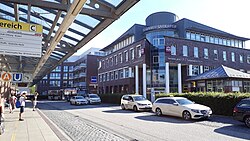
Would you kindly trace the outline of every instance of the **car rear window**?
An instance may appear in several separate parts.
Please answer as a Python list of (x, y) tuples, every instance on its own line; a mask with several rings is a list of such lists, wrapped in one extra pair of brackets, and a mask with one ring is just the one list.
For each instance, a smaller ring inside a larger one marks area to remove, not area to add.
[(243, 101), (237, 106), (240, 107), (250, 107), (250, 101)]

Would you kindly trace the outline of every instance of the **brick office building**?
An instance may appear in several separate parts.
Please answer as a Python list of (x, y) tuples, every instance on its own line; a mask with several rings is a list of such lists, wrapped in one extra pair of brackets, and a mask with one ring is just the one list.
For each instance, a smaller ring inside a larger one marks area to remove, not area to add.
[(99, 48), (91, 48), (79, 56), (72, 56), (54, 69), (54, 70), (43, 78), (37, 85), (37, 89), (40, 94), (47, 95), (50, 90), (65, 91), (65, 92), (76, 91), (79, 93), (83, 94), (90, 93), (97, 93), (97, 79), (98, 57), (103, 56), (103, 52), (99, 52)]
[[(111, 44), (101, 50), (106, 53), (106, 56), (102, 57), (99, 63), (99, 70), (98, 74), (99, 80), (99, 93), (139, 93), (145, 95), (147, 91), (154, 90), (155, 93), (164, 92), (177, 92), (181, 93), (183, 92), (192, 91), (192, 84), (186, 80), (210, 70), (221, 65), (223, 65), (244, 72), (250, 72), (250, 50), (245, 49), (245, 43), (248, 39), (231, 34), (185, 18), (180, 20), (176, 21), (176, 15), (168, 12), (158, 12), (148, 16), (146, 20), (146, 25), (140, 25), (136, 24), (133, 26)], [(207, 91), (205, 88), (199, 91)]]

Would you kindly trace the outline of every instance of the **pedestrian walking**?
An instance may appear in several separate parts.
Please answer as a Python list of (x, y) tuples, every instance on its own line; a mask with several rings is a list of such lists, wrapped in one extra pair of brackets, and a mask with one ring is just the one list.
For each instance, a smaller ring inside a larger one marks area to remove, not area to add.
[(15, 108), (16, 100), (17, 99), (14, 94), (13, 93), (9, 99), (9, 107), (10, 113), (14, 113), (13, 112), (16, 107)]
[(25, 119), (22, 119), (22, 114), (24, 111), (25, 104), (26, 96), (26, 92), (22, 92), (22, 93), (19, 99), (21, 105), (20, 106), (19, 120), (19, 121), (23, 121)]
[(37, 104), (37, 98), (39, 94), (36, 90), (34, 96), (34, 97), (32, 101), (33, 105), (33, 110), (34, 112)]

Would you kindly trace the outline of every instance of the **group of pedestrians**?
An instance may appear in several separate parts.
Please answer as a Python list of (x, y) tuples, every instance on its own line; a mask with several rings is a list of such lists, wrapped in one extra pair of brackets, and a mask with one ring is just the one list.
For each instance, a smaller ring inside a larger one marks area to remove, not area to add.
[[(22, 117), (22, 113), (24, 112), (25, 104), (27, 98), (26, 94), (27, 94), (26, 92), (22, 92), (19, 96), (16, 97), (13, 93), (9, 99), (9, 109), (10, 111), (8, 112), (12, 113), (13, 113), (13, 112), (16, 108), (20, 108), (19, 119), (19, 121), (23, 121), (24, 119)], [(37, 96), (39, 95), (38, 92), (35, 92), (35, 94), (31, 96), (31, 99), (33, 107), (33, 110), (34, 112), (37, 104)]]

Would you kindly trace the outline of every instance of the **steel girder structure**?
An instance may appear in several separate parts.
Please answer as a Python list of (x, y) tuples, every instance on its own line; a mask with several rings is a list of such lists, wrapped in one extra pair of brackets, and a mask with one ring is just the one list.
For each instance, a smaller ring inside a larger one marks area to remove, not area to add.
[(0, 66), (3, 70), (13, 72), (29, 73), (33, 74), (33, 81), (32, 85), (41, 80), (45, 75), (49, 73), (64, 61), (85, 45), (98, 34), (101, 32), (139, 1), (140, 0), (0, 0), (0, 19), (4, 19), (35, 24), (39, 24), (43, 26), (42, 54), (41, 58), (18, 56), (13, 56), (1, 54), (0, 57)]

